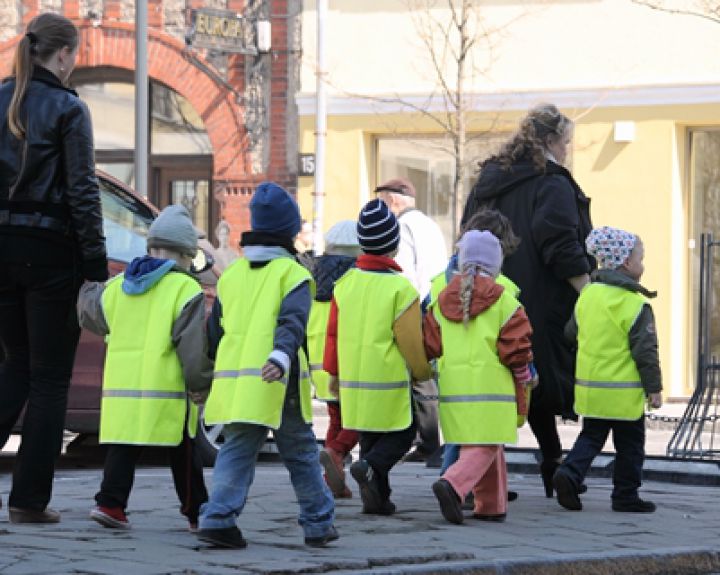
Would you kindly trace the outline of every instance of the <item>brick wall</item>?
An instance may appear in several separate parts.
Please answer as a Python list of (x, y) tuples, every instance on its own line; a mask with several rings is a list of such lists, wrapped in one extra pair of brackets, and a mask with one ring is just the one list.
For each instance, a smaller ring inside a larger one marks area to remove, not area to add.
[[(257, 183), (270, 178), (294, 193), (296, 189), (297, 119), (294, 97), (296, 86), (293, 76), (299, 55), (288, 46), (296, 38), (297, 16), (288, 23), (288, 13), (298, 14), (297, 0), (265, 0), (264, 12), (271, 15), (272, 31), (272, 52), (264, 57), (270, 77), (266, 88), (269, 92), (268, 129), (263, 135), (266, 162), (251, 162), (243, 105), (246, 95), (246, 67), (254, 58), (242, 55), (210, 56), (202, 50), (188, 49), (184, 40), (190, 9), (204, 6), (241, 12), (246, 8), (246, 0), (148, 0), (149, 42), (149, 71), (152, 78), (169, 86), (187, 98), (203, 119), (213, 148), (214, 194), (220, 208), (220, 216), (232, 225), (232, 244), (237, 241), (241, 232), (249, 227), (248, 204)], [(81, 33), (81, 50), (78, 67), (111, 66), (130, 70), (134, 69), (134, 0), (20, 0), (16, 2), (0, 1), (0, 75), (7, 76), (11, 72), (13, 52), (25, 25), (42, 10), (61, 11), (78, 25)], [(262, 4), (261, 0), (254, 0), (255, 8)]]

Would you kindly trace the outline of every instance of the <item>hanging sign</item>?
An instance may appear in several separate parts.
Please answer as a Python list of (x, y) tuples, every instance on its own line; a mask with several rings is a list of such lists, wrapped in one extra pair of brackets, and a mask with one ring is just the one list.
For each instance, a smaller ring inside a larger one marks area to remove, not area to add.
[(194, 47), (210, 49), (233, 53), (257, 54), (255, 35), (255, 30), (252, 22), (240, 14), (230, 11), (202, 8), (192, 10), (191, 17), (191, 27), (187, 35), (187, 42)]

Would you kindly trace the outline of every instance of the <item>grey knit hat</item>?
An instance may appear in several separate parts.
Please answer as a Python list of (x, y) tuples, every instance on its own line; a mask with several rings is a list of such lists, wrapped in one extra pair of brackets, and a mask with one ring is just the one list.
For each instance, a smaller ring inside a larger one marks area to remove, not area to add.
[(359, 255), (361, 251), (357, 233), (357, 222), (352, 220), (342, 220), (333, 225), (325, 234), (325, 253), (329, 255), (342, 255), (355, 256)]
[(461, 238), (457, 244), (458, 250), (458, 261), (461, 272), (467, 264), (479, 266), (484, 271), (493, 277), (497, 277), (500, 272), (502, 261), (502, 252), (499, 240), (489, 231), (468, 230)]
[(183, 205), (169, 205), (161, 211), (150, 227), (148, 232), (147, 243), (147, 248), (162, 248), (177, 251), (184, 255), (195, 256), (198, 248), (198, 235), (188, 211)]

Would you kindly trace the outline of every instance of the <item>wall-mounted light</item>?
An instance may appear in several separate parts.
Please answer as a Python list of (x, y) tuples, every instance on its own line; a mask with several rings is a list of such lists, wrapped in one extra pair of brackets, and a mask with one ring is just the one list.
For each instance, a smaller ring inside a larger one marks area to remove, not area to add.
[(256, 24), (257, 46), (258, 51), (262, 53), (266, 53), (270, 51), (271, 47), (271, 22), (267, 20), (258, 20)]
[(626, 143), (633, 142), (635, 138), (635, 122), (631, 121), (616, 121), (614, 124), (614, 141), (617, 143)]

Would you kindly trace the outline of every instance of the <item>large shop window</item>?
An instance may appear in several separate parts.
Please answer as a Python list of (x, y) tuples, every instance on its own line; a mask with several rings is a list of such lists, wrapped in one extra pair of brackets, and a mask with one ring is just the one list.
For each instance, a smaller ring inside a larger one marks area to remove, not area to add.
[[(697, 304), (699, 296), (700, 240), (701, 233), (712, 233), (714, 241), (720, 241), (720, 129), (693, 129), (690, 133), (690, 178), (692, 210), (691, 235), (696, 244), (691, 262), (691, 316), (693, 320), (691, 341), (697, 345), (695, 336), (698, 318)], [(710, 310), (710, 350), (713, 355), (720, 356), (720, 249), (714, 248), (712, 287)], [(696, 349), (692, 348), (690, 356), (695, 362)]]
[[(417, 207), (437, 222), (442, 230), (448, 246), (451, 245), (453, 230), (451, 202), (454, 173), (454, 156), (450, 153), (451, 145), (450, 140), (439, 137), (407, 136), (403, 137), (378, 137), (377, 142), (377, 184), (392, 178), (401, 177), (409, 179), (415, 186), (417, 193)], [(477, 168), (478, 162), (495, 152), (506, 136), (497, 134), (489, 135), (474, 135), (470, 134), (466, 154), (467, 166), (463, 197), (458, 199), (457, 220), (459, 222), (466, 199), (477, 177)]]

